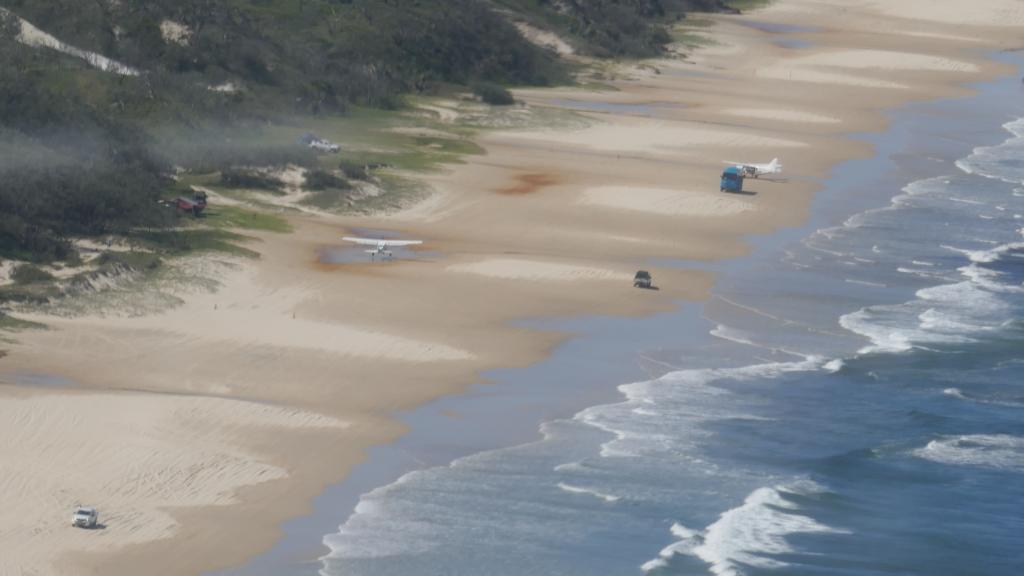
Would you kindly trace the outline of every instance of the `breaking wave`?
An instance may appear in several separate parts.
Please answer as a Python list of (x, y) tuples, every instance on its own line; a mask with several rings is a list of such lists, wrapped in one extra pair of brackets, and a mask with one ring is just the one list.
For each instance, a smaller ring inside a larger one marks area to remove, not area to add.
[(743, 576), (745, 567), (769, 569), (781, 569), (790, 565), (777, 557), (797, 552), (786, 539), (793, 534), (820, 533), (849, 534), (849, 531), (824, 525), (807, 515), (793, 500), (794, 496), (816, 496), (825, 492), (824, 488), (813, 482), (804, 480), (789, 485), (759, 488), (750, 494), (741, 505), (722, 513), (718, 520), (701, 532), (690, 530), (678, 524), (673, 525), (672, 533), (680, 540), (663, 549), (656, 558), (643, 564), (642, 569), (647, 572), (668, 566), (672, 558), (679, 554), (693, 555), (708, 564), (710, 572), (718, 576)]
[(1024, 438), (1016, 436), (1002, 434), (990, 435), (977, 434), (947, 437), (931, 441), (925, 446), (914, 451), (915, 456), (939, 463), (962, 466), (977, 466), (1008, 469), (1024, 469)]

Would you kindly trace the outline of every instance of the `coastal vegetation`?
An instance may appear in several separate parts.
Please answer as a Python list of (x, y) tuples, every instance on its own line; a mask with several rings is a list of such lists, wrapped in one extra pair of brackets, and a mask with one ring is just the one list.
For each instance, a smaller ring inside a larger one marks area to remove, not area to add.
[[(217, 207), (198, 220), (161, 202), (191, 195), (192, 183), (210, 184), (225, 192), (252, 190), (281, 195), (287, 187), (268, 168), (296, 167), (303, 171), (307, 205), (322, 209), (352, 209), (357, 191), (386, 187), (396, 179), (374, 174), (381, 165), (416, 170), (480, 151), (462, 135), (405, 137), (396, 153), (384, 158), (343, 150), (341, 155), (321, 156), (294, 141), (307, 123), (330, 127), (332, 118), (354, 118), (346, 126), (352, 130), (375, 110), (402, 109), (410, 96), (448, 94), (468, 90), (489, 106), (514, 104), (508, 85), (552, 85), (571, 81), (573, 67), (553, 51), (530, 42), (516, 27), (519, 22), (549, 30), (567, 39), (582, 54), (598, 57), (640, 57), (658, 54), (672, 39), (667, 27), (691, 10), (719, 10), (725, 6), (717, 0), (597, 0), (553, 3), (545, 0), (439, 0), (431, 3), (406, 0), (157, 0), (147, 3), (7, 0), (0, 10), (0, 257), (38, 266), (81, 265), (74, 239), (115, 236), (169, 255), (205, 248), (242, 252), (234, 238), (218, 236), (233, 227), (283, 231), (280, 217), (263, 215), (251, 206)], [(34, 44), (25, 32), (38, 33), (31, 24), (65, 44), (109, 58), (133, 74), (100, 70), (85, 59)], [(30, 284), (11, 277), (17, 286), (43, 284), (53, 280), (38, 275)], [(376, 194), (364, 195), (378, 206), (391, 205)]]

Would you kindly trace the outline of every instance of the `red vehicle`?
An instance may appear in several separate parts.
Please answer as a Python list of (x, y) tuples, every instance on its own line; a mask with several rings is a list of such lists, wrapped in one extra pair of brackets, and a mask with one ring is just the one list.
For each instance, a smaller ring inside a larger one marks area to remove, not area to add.
[(180, 210), (187, 212), (191, 212), (197, 218), (207, 206), (207, 196), (206, 192), (196, 191), (191, 199), (184, 197), (178, 197), (172, 201), (168, 201), (167, 204)]

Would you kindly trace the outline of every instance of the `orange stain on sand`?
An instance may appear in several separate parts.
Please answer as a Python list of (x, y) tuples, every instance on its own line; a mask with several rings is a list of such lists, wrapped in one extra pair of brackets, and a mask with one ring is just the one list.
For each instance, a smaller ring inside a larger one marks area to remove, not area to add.
[(526, 195), (563, 182), (563, 178), (557, 175), (542, 173), (528, 173), (517, 175), (514, 179), (515, 183), (510, 186), (496, 190), (497, 193), (505, 195)]

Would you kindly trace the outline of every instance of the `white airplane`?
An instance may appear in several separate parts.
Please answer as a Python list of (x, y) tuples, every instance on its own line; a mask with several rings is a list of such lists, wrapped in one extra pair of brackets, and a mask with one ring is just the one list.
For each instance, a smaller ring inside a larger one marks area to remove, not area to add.
[(750, 163), (727, 161), (723, 163), (734, 166), (742, 172), (745, 177), (756, 178), (761, 176), (781, 173), (783, 167), (778, 158), (774, 158), (771, 162), (766, 164), (762, 163)]
[(389, 248), (423, 244), (421, 240), (399, 240), (377, 239), (354, 237), (343, 237), (343, 240), (356, 243), (361, 245), (374, 246), (374, 248), (365, 251), (371, 255), (371, 261), (378, 254), (390, 259), (393, 255)]

